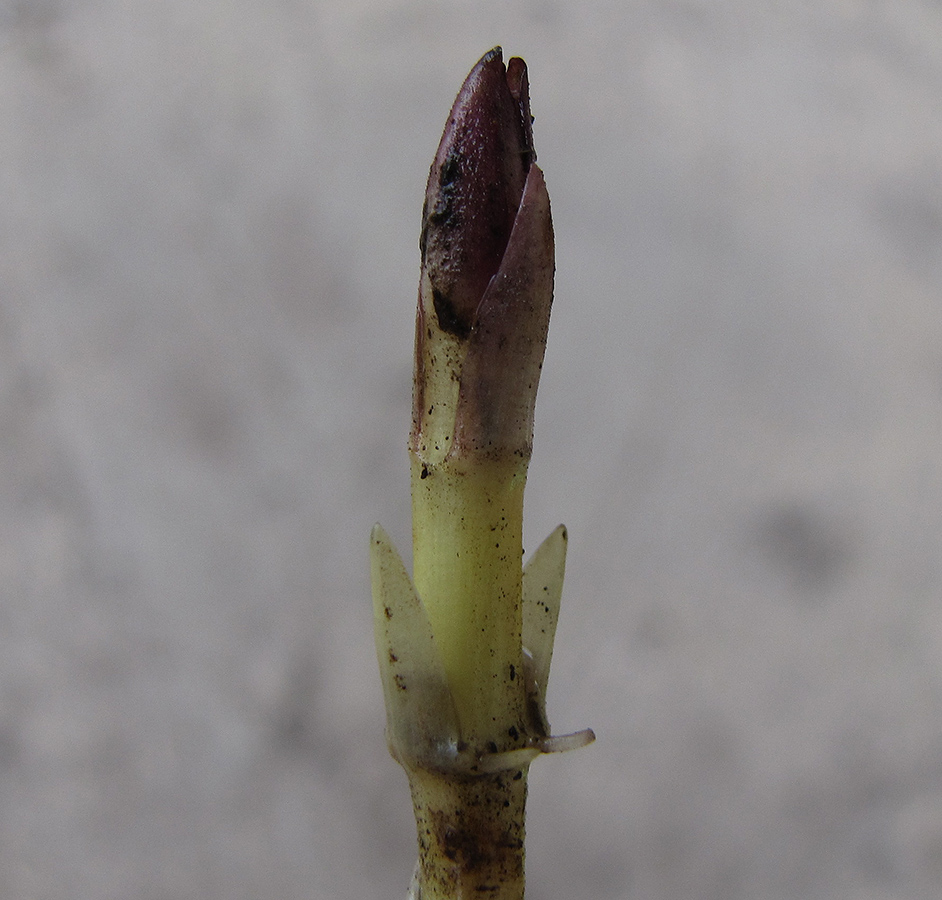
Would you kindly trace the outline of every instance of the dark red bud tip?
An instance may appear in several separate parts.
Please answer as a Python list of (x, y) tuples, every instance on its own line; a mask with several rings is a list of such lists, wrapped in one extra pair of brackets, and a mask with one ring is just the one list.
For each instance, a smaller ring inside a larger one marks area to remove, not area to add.
[(527, 164), (535, 162), (537, 157), (533, 147), (532, 120), (530, 109), (529, 87), (527, 69), (525, 61), (518, 57), (512, 57), (507, 65), (507, 84), (512, 95), (519, 108), (523, 130), (524, 144), (524, 152), (529, 156)]
[(522, 59), (513, 58), (505, 71), (500, 47), (487, 52), (470, 72), (455, 101), (430, 172), (424, 208), (421, 246), (423, 265), (431, 282), (432, 302), (440, 329), (464, 338), (470, 333), (478, 305), (492, 276), (497, 272), (512, 230), (533, 154), (526, 66)]

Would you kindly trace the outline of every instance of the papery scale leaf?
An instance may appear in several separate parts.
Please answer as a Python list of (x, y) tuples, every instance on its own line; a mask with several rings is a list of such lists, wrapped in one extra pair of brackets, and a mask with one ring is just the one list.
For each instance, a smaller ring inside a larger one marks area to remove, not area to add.
[(459, 734), (457, 714), (428, 616), (396, 549), (382, 527), (375, 524), (371, 536), (371, 571), (376, 649), (387, 711), (387, 739), (394, 757), (404, 763), (408, 760), (435, 767), (456, 755)]

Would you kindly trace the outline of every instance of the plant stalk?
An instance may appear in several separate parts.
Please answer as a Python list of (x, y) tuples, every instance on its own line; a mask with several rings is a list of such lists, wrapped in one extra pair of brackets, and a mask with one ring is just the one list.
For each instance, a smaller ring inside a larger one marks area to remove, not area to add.
[(494, 48), (472, 69), (455, 102), (429, 175), (420, 243), (422, 262), (416, 325), (412, 428), (409, 441), (413, 520), (413, 574), (411, 578), (385, 532), (376, 525), (370, 541), (377, 656), (384, 689), (389, 749), (408, 774), (417, 825), (419, 860), (410, 896), (415, 900), (524, 900), (524, 829), (528, 766), (538, 754), (572, 749), (594, 740), (591, 730), (551, 738), (545, 714), (545, 693), (565, 568), (566, 532), (560, 525), (522, 567), (523, 500), (532, 439), (534, 408), (553, 298), (554, 247), (549, 197), (533, 151), (526, 65), (518, 58), (503, 64), (500, 48)]
[(413, 544), (414, 584), (427, 612), (455, 702), (462, 739), (474, 750), (496, 752), (519, 746), (525, 700), (522, 673), (521, 625), (523, 496), (526, 476), (526, 459), (476, 460), (473, 466), (458, 460), (429, 465), (412, 453)]
[(469, 900), (473, 898), (491, 898), (495, 900), (524, 900), (524, 829), (527, 786), (526, 768), (475, 777), (463, 777), (426, 771), (412, 771), (409, 776), (418, 833), (421, 900)]

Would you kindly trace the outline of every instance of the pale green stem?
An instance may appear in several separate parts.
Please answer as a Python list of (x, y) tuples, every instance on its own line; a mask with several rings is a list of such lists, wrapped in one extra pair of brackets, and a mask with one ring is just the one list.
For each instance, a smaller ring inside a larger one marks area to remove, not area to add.
[(468, 777), (417, 770), (409, 771), (409, 778), (418, 832), (421, 900), (524, 900), (524, 810), (527, 790), (526, 767), (484, 776)]
[(482, 457), (448, 459), (437, 465), (428, 464), (412, 453), (412, 471), (414, 584), (427, 612), (455, 702), (462, 740), (477, 752), (495, 752), (520, 746), (525, 699), (522, 672), (521, 629), (523, 499), (527, 460), (518, 457), (496, 461)]

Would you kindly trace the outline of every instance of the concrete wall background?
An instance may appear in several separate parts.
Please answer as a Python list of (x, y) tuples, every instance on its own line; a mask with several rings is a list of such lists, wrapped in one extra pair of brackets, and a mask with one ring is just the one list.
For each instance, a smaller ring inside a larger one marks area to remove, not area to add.
[(415, 849), (405, 780), (385, 753), (368, 603), (367, 533), (377, 519), (408, 549), (407, 427), (419, 217), (427, 170), (452, 99), (471, 64), (494, 43), (529, 61), (537, 148), (554, 204), (559, 274), (528, 495), (528, 548), (565, 520), (571, 555), (548, 711), (557, 731), (595, 726), (595, 747), (535, 764), (531, 784), (529, 897), (911, 900), (936, 896), (942, 880), (942, 177), (942, 7), (926, 0), (771, 3), (632, 0), (436, 2), (429, 0), (164, 0), (2, 0), (0, 25), (0, 895), (21, 900), (355, 900), (404, 896)]

